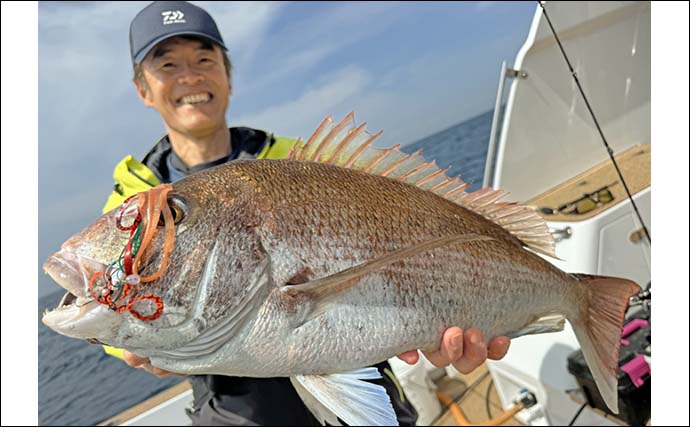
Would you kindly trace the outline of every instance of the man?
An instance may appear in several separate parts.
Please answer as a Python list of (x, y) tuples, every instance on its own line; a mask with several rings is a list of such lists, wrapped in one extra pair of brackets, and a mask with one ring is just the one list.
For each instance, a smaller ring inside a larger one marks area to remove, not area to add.
[[(154, 2), (141, 11), (133, 20), (130, 27), (130, 44), (136, 90), (143, 104), (160, 112), (168, 134), (157, 142), (140, 163), (129, 155), (114, 168), (115, 188), (104, 208), (105, 212), (117, 207), (129, 196), (159, 184), (173, 182), (191, 173), (235, 159), (284, 158), (295, 141), (287, 138), (278, 138), (261, 130), (245, 128), (228, 128), (225, 116), (232, 93), (231, 66), (226, 47), (214, 21), (204, 10), (187, 2)], [(188, 412), (195, 425), (249, 425), (253, 424), (310, 425), (318, 424), (302, 402), (287, 378), (240, 378), (215, 375), (194, 375), (188, 377), (194, 389), (194, 407)], [(477, 367), (488, 357), (496, 359), (503, 357), (509, 345), (508, 337), (494, 339), (487, 349), (480, 331), (470, 329), (464, 333), (458, 328), (450, 328), (445, 333), (439, 350), (426, 356), (437, 366), (452, 364), (465, 374)], [(401, 425), (414, 425), (417, 413), (402, 393), (386, 362), (377, 365), (383, 379), (376, 381), (387, 389)], [(123, 358), (130, 366), (145, 369), (161, 378), (175, 374), (151, 366), (149, 359), (106, 346), (107, 353)], [(413, 364), (419, 357), (415, 349), (398, 356), (405, 361)]]

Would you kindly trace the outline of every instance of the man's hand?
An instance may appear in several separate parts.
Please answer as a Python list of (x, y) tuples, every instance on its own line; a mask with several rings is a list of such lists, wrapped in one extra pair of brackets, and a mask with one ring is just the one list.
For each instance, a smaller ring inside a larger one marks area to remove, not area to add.
[[(468, 374), (482, 364), (487, 358), (497, 360), (503, 358), (507, 352), (510, 344), (510, 338), (503, 336), (492, 339), (488, 346), (485, 344), (483, 334), (477, 328), (471, 328), (465, 331), (457, 327), (451, 327), (444, 332), (439, 350), (429, 353), (423, 352), (427, 359), (434, 365), (440, 368), (444, 368), (451, 363), (461, 374)], [(419, 358), (417, 350), (413, 350), (397, 355), (400, 359), (410, 364), (415, 364)]]
[(128, 365), (137, 369), (143, 369), (152, 374), (160, 378), (167, 378), (173, 376), (177, 376), (186, 377), (187, 375), (175, 373), (151, 366), (150, 359), (138, 356), (125, 350), (124, 353), (124, 360)]

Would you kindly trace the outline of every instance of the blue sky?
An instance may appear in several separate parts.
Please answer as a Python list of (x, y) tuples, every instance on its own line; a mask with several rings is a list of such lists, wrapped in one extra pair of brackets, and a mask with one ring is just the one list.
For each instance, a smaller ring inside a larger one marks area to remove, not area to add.
[[(228, 114), (228, 124), (253, 126), (287, 136), (307, 138), (329, 113), (337, 119), (354, 110), (356, 122), (368, 121), (370, 131), (385, 130), (378, 145), (407, 144), (493, 108), (501, 60), (513, 61), (526, 36), (537, 4), (533, 2), (401, 2), (323, 2), (275, 3), (253, 2), (194, 2), (209, 11), (215, 18), (233, 60), (233, 93)], [(127, 33), (130, 21), (148, 2), (41, 2), (38, 8), (38, 127), (39, 233), (38, 266), (68, 238), (97, 217), (112, 187), (112, 169), (127, 153), (139, 158), (165, 133), (159, 114), (141, 105), (133, 86)], [(59, 289), (52, 281), (40, 273), (39, 295)]]

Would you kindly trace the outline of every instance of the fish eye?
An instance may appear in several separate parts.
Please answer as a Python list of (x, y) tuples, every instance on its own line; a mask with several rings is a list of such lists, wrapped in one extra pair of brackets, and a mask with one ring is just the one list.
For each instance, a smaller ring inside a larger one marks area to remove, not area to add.
[[(176, 225), (180, 223), (184, 219), (185, 215), (185, 211), (183, 202), (179, 198), (175, 197), (169, 197), (168, 202), (174, 223)], [(159, 217), (158, 226), (165, 226), (165, 219), (162, 212), (161, 212)]]
[(180, 207), (176, 205), (172, 205), (171, 207), (171, 211), (173, 218), (174, 222), (176, 225), (180, 223), (184, 217), (184, 212)]

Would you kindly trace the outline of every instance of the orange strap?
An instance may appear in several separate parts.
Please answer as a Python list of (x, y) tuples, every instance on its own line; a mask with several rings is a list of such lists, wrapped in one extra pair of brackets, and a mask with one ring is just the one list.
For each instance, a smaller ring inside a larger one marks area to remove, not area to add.
[[(141, 219), (144, 232), (134, 260), (131, 266), (131, 274), (138, 276), (138, 271), (145, 251), (149, 246), (153, 238), (154, 232), (158, 225), (161, 213), (164, 219), (165, 232), (163, 254), (159, 270), (149, 276), (138, 278), (138, 283), (147, 283), (159, 279), (166, 269), (169, 256), (173, 248), (175, 239), (174, 220), (166, 198), (172, 190), (172, 184), (161, 184), (144, 193), (136, 194), (138, 215), (145, 211), (146, 215)], [(138, 290), (133, 288), (132, 284), (125, 282), (123, 286), (122, 293), (118, 298), (118, 302), (129, 295), (129, 301), (125, 304), (119, 305), (113, 299), (111, 277), (106, 277), (105, 272), (97, 272), (90, 277), (89, 288), (91, 295), (96, 301), (109, 307), (119, 313), (128, 311), (136, 318), (147, 321), (159, 318), (163, 311), (163, 301), (159, 296), (152, 294), (137, 296)], [(157, 307), (152, 315), (143, 315), (134, 308), (134, 304), (144, 300), (149, 300)], [(104, 277), (106, 283), (101, 295), (96, 295), (94, 289), (95, 281), (100, 277)], [(125, 252), (130, 254), (130, 259), (124, 261), (128, 265), (131, 261), (131, 240), (128, 240)], [(125, 230), (130, 228), (120, 228), (121, 212), (118, 221), (118, 229)], [(132, 236), (137, 225), (138, 218), (132, 226)], [(122, 205), (122, 212), (126, 206)], [(127, 270), (124, 274), (130, 274)]]
[(481, 423), (473, 423), (468, 420), (467, 419), (462, 411), (453, 399), (452, 399), (446, 394), (442, 392), (437, 392), (437, 396), (441, 403), (449, 408), (459, 426), (498, 426), (510, 419), (517, 413), (525, 407), (521, 402), (517, 404), (510, 409), (499, 414), (495, 417)]

